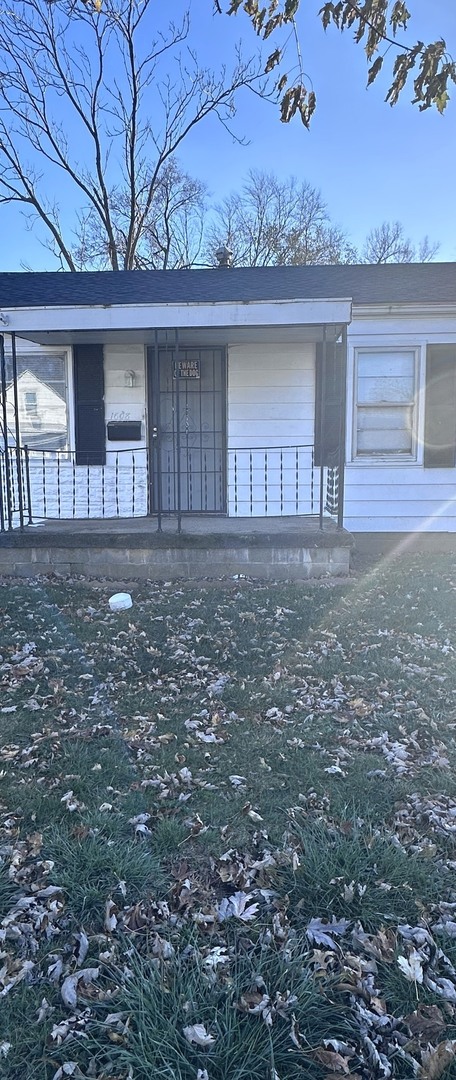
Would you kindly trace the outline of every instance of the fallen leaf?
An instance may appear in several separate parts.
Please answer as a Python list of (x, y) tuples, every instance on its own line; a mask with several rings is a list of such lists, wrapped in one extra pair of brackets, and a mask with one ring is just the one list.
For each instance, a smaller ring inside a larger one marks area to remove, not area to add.
[(348, 1062), (353, 1055), (351, 1054), (348, 1056), (339, 1054), (339, 1053), (320, 1048), (314, 1052), (315, 1059), (324, 1065), (329, 1067), (337, 1074), (342, 1074), (349, 1075), (350, 1069)]
[(418, 1073), (419, 1080), (438, 1080), (453, 1062), (456, 1055), (456, 1040), (447, 1040), (440, 1043), (436, 1048), (429, 1051), (424, 1051), (422, 1055), (422, 1065)]
[(408, 1027), (413, 1035), (421, 1036), (426, 1042), (430, 1042), (443, 1032), (446, 1025), (442, 1012), (436, 1005), (430, 1005), (420, 1004), (418, 1008), (411, 1014), (403, 1018), (404, 1022)]
[(90, 968), (82, 969), (74, 974), (66, 977), (61, 988), (61, 995), (64, 1002), (67, 1007), (72, 1009), (77, 1007), (77, 992), (79, 981), (86, 985), (99, 977), (100, 969), (96, 967)]
[(308, 924), (306, 928), (306, 934), (310, 941), (324, 946), (330, 949), (336, 949), (337, 945), (332, 935), (337, 936), (343, 936), (346, 932), (350, 924), (350, 920), (344, 919), (337, 921), (334, 919), (329, 923), (314, 917)]
[(415, 950), (411, 950), (408, 958), (401, 956), (398, 957), (397, 962), (400, 969), (405, 978), (409, 981), (421, 984), (423, 983), (423, 975), (422, 956)]
[(223, 922), (228, 918), (233, 917), (237, 918), (245, 922), (255, 918), (258, 910), (258, 903), (254, 902), (252, 896), (241, 891), (239, 891), (229, 898), (223, 898), (219, 905), (218, 912), (219, 922)]
[(64, 1077), (69, 1076), (77, 1078), (77, 1080), (81, 1080), (84, 1076), (77, 1063), (78, 1062), (67, 1062), (57, 1070), (52, 1079), (53, 1080), (63, 1080)]
[(106, 903), (105, 911), (104, 926), (108, 933), (112, 933), (116, 929), (117, 923), (117, 918), (116, 913), (118, 909), (116, 905), (113, 901), (109, 899)]
[(205, 1047), (211, 1046), (215, 1042), (215, 1038), (211, 1035), (207, 1033), (205, 1026), (201, 1024), (195, 1024), (183, 1028), (183, 1034), (190, 1043), (195, 1043), (200, 1046)]

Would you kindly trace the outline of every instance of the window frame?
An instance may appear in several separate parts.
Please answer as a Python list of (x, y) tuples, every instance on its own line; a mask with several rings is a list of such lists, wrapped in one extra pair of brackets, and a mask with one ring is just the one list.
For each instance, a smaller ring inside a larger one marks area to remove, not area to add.
[[(422, 347), (415, 342), (408, 344), (403, 342), (399, 345), (394, 341), (372, 344), (366, 341), (362, 344), (357, 344), (353, 350), (352, 407), (351, 461), (357, 465), (388, 464), (402, 465), (419, 464), (421, 441), (420, 435), (421, 417), (420, 397), (422, 358)], [(363, 452), (358, 450), (358, 409), (389, 409), (406, 405), (404, 402), (362, 403), (358, 402), (358, 381), (359, 359), (363, 354), (372, 354), (384, 355), (390, 353), (413, 354), (414, 395), (412, 405), (412, 437), (411, 450), (402, 452), (397, 449), (391, 451)]]
[[(31, 370), (32, 374), (36, 374), (33, 368), (33, 360), (45, 356), (62, 359), (64, 367), (64, 376), (65, 396), (61, 399), (65, 401), (66, 414), (66, 448), (58, 452), (63, 455), (74, 451), (74, 419), (73, 410), (71, 405), (73, 393), (72, 347), (68, 345), (49, 345), (35, 342), (21, 337), (19, 332), (16, 336), (16, 352), (18, 369), (21, 363), (28, 360), (32, 361), (32, 368), (27, 366), (27, 370)], [(5, 339), (5, 357), (10, 364), (12, 360), (12, 350), (9, 342)], [(23, 400), (24, 413), (31, 420), (39, 414), (27, 411)], [(21, 443), (23, 443), (22, 431), (20, 431)], [(55, 450), (51, 449), (47, 453), (55, 453)], [(21, 374), (19, 370), (18, 375), (18, 381)]]

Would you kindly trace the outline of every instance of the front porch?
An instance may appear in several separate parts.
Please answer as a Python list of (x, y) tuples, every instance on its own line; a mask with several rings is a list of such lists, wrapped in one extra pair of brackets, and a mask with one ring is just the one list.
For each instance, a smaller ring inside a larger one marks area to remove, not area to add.
[[(214, 563), (211, 552), (233, 550), (233, 574), (255, 564), (257, 573), (266, 566), (301, 565), (300, 576), (328, 573), (328, 534), (339, 551), (343, 528), (346, 330), (351, 314), (350, 300), (280, 298), (271, 302), (260, 297), (254, 301), (177, 303), (169, 300), (121, 305), (19, 308), (8, 312), (8, 349), (0, 334), (0, 528), (2, 549), (32, 551), (37, 573), (58, 557), (43, 551), (73, 551), (72, 557), (61, 555), (62, 572), (86, 572), (87, 557), (74, 554), (79, 544), (91, 551), (116, 551), (116, 560), (152, 571), (159, 558), (182, 562), (174, 553), (188, 547), (185, 574), (198, 562)], [(224, 573), (228, 561), (218, 555), (216, 573)], [(249, 554), (271, 548), (270, 558)], [(222, 278), (210, 276), (212, 288)], [(184, 278), (183, 284), (203, 279)]]
[(237, 576), (268, 580), (304, 580), (345, 576), (349, 571), (352, 536), (327, 517), (321, 529), (319, 516), (255, 518), (225, 518), (215, 515), (185, 515), (177, 532), (177, 516), (163, 517), (159, 532), (157, 518), (49, 521), (35, 526), (4, 532), (0, 539), (0, 574), (30, 577), (43, 574), (84, 575), (125, 581), (139, 579), (165, 580), (232, 577)]

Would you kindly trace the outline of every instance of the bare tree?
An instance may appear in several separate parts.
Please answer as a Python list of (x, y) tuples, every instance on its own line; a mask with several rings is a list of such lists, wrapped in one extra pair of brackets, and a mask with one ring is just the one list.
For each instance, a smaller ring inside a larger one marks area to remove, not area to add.
[[(171, 219), (176, 222), (178, 213), (167, 204), (168, 216), (158, 230), (155, 209), (177, 193), (169, 190), (172, 158), (190, 131), (211, 114), (230, 130), (237, 92), (246, 87), (267, 94), (259, 61), (245, 60), (237, 51), (234, 70), (214, 72), (201, 66), (187, 42), (190, 26), (188, 11), (179, 26), (173, 23), (159, 32), (153, 0), (103, 0), (102, 5), (76, 5), (70, 0), (55, 4), (40, 0), (22, 0), (5, 8), (0, 27), (0, 201), (20, 204), (43, 226), (49, 245), (63, 268), (74, 270), (87, 265), (105, 265), (117, 270), (152, 264), (162, 250), (162, 265), (177, 261), (170, 238), (165, 235)], [(79, 242), (68, 232), (58, 198), (48, 193), (62, 191), (80, 212), (72, 224)], [(185, 230), (191, 221), (180, 204), (180, 228)]]
[(300, 183), (293, 177), (283, 181), (271, 173), (251, 171), (239, 192), (234, 192), (215, 208), (213, 221), (207, 232), (207, 249), (208, 261), (215, 262), (215, 252), (221, 244), (227, 243), (233, 253), (233, 265), (263, 266), (267, 265), (353, 262), (357, 254), (343, 232), (331, 223), (326, 205), (319, 191), (306, 182)]
[(427, 262), (432, 261), (438, 251), (440, 245), (435, 242), (431, 242), (426, 235), (417, 245), (405, 235), (403, 224), (398, 221), (392, 222), (385, 221), (378, 227), (372, 229), (367, 236), (362, 253), (362, 261), (368, 263), (396, 263)]
[[(441, 114), (447, 106), (451, 83), (456, 83), (456, 63), (448, 51), (445, 41), (440, 34), (434, 42), (426, 43), (405, 37), (413, 12), (413, 0), (330, 0), (325, 0), (320, 9), (319, 16), (325, 29), (332, 25), (341, 31), (348, 30), (353, 34), (355, 42), (363, 46), (368, 64), (367, 85), (373, 83), (387, 62), (394, 58), (386, 99), (391, 105), (395, 105), (411, 79), (413, 87), (413, 102), (422, 111), (434, 106)], [(310, 76), (305, 72), (305, 58), (299, 36), (298, 16), (305, 5), (304, 0), (276, 0), (264, 5), (255, 0), (230, 0), (227, 15), (236, 15), (241, 10), (250, 21), (256, 34), (270, 45), (264, 71), (278, 73), (276, 82), (282, 122), (288, 122), (296, 114), (308, 128), (316, 106), (316, 97)], [(221, 15), (226, 7), (221, 0), (213, 0), (215, 10)]]
[[(207, 196), (205, 184), (186, 173), (175, 160), (169, 159), (162, 167), (157, 177), (152, 198), (147, 213), (139, 196), (135, 201), (135, 220), (143, 219), (135, 252), (134, 268), (149, 269), (176, 269), (188, 268), (198, 262), (203, 240), (205, 217), (207, 210)], [(87, 213), (79, 215), (78, 242), (74, 255), (75, 261), (80, 269), (88, 268), (109, 269), (111, 265), (108, 238), (103, 223), (92, 208)], [(111, 192), (111, 204), (116, 250), (124, 263), (126, 256), (131, 205), (128, 189), (124, 187)]]

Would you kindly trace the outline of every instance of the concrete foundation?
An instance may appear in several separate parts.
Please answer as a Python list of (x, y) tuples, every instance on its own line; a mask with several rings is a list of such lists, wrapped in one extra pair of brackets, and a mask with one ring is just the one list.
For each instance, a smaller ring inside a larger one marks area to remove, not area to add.
[(293, 521), (288, 529), (286, 519), (270, 519), (261, 523), (221, 520), (215, 528), (213, 519), (208, 533), (208, 519), (186, 520), (182, 534), (166, 529), (163, 533), (137, 522), (89, 522), (47, 523), (42, 527), (4, 534), (0, 542), (0, 575), (26, 577), (53, 573), (119, 579), (153, 579), (157, 580), (214, 578), (238, 574), (259, 579), (276, 580), (304, 580), (346, 576), (349, 572), (352, 537), (343, 530), (337, 530), (331, 521), (320, 531), (313, 520)]

